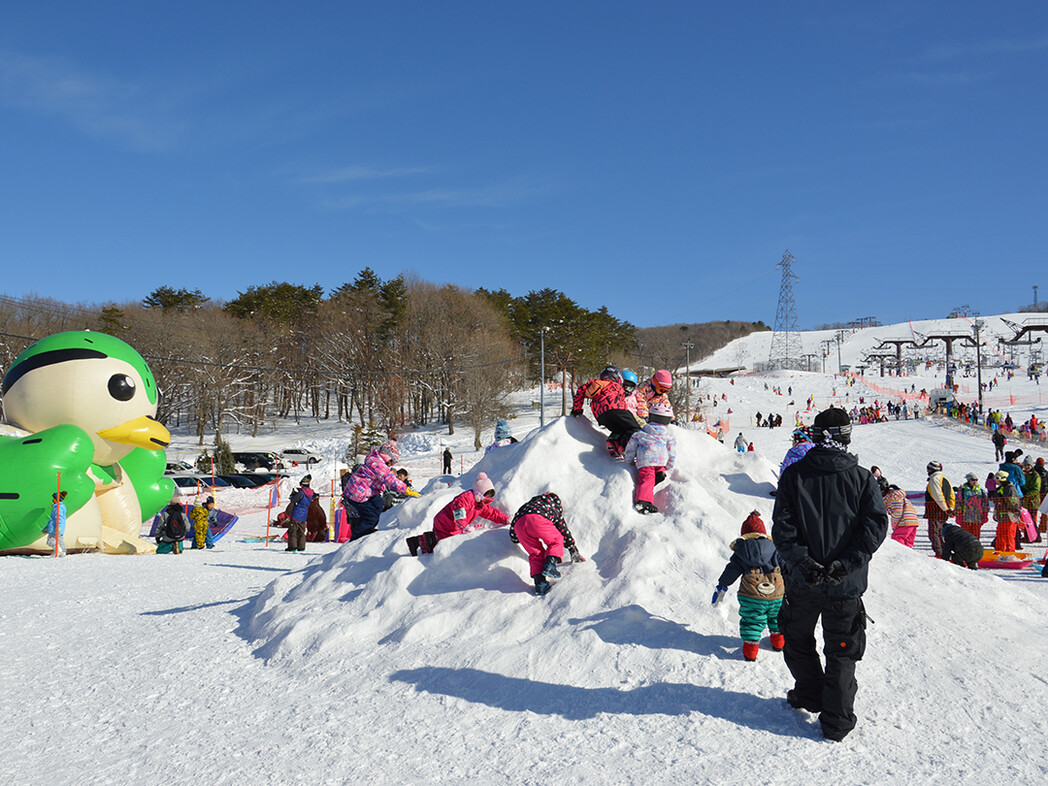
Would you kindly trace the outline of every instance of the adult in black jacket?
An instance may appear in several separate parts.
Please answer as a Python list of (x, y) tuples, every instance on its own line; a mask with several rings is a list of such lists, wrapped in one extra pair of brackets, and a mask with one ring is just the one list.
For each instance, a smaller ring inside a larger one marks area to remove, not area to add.
[(995, 429), (992, 433), (991, 438), (995, 448), (995, 461), (1002, 461), (1004, 457), (1004, 447), (1006, 443), (1006, 439), (1003, 433), (999, 429)]
[[(847, 452), (851, 431), (850, 419), (843, 409), (831, 408), (818, 414), (813, 427), (815, 445), (804, 458), (787, 468), (780, 478), (774, 507), (772, 536), (785, 569), (786, 596), (780, 612), (779, 627), (785, 638), (784, 659), (796, 682), (786, 697), (792, 706), (819, 713), (825, 738), (841, 741), (854, 727), (855, 665), (865, 651), (865, 612), (861, 598), (867, 586), (868, 562), (887, 534), (888, 518), (877, 482), (868, 471), (858, 466), (856, 457)], [(825, 670), (817, 652), (814, 629), (821, 616), (826, 658)]]
[(978, 569), (978, 562), (982, 557), (984, 551), (981, 540), (952, 522), (947, 522), (942, 531), (943, 539), (943, 550), (942, 559), (951, 561), (955, 564), (964, 566), (974, 570)]

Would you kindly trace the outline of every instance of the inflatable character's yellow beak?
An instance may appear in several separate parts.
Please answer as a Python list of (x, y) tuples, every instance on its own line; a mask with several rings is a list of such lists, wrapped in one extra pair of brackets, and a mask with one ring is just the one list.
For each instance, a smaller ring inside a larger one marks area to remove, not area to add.
[(132, 445), (150, 450), (162, 450), (169, 445), (171, 437), (170, 432), (159, 422), (151, 417), (144, 415), (126, 422), (118, 426), (98, 431), (97, 434), (104, 439), (119, 443)]

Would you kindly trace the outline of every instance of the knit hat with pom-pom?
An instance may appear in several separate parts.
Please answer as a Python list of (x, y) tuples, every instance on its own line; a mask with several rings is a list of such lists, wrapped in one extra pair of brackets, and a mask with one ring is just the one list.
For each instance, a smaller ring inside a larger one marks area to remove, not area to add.
[(473, 489), (477, 496), (482, 497), (489, 491), (494, 491), (494, 486), (492, 482), (485, 473), (481, 472), (478, 475), (473, 485)]
[(384, 455), (389, 463), (396, 463), (399, 459), (399, 450), (396, 440), (387, 440), (379, 449), (380, 455)]
[(757, 511), (752, 511), (747, 517), (741, 528), (741, 535), (746, 535), (754, 532), (766, 535), (767, 534), (765, 526)]

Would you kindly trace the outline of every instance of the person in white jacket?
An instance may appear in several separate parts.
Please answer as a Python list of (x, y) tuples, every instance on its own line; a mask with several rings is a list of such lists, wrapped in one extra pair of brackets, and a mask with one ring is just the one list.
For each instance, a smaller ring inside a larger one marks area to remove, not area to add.
[(634, 509), (642, 514), (659, 512), (653, 501), (654, 486), (665, 478), (666, 472), (671, 469), (675, 460), (675, 439), (669, 429), (669, 424), (673, 417), (673, 410), (667, 401), (657, 400), (652, 404), (649, 414), (649, 423), (641, 430), (632, 435), (624, 453), (624, 460), (628, 463), (635, 463), (638, 469), (637, 483), (635, 493)]

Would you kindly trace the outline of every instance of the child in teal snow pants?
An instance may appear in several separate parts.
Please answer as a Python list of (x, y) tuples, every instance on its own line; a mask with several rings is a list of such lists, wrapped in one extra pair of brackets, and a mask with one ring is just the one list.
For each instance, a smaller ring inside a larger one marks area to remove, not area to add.
[(770, 642), (774, 650), (781, 651), (784, 645), (784, 636), (779, 632), (778, 616), (784, 595), (784, 588), (777, 551), (757, 511), (753, 511), (742, 525), (741, 537), (730, 544), (733, 554), (719, 579), (712, 603), (716, 604), (731, 584), (742, 577), (738, 593), (740, 608), (740, 635), (743, 641), (743, 654), (746, 661), (755, 661), (759, 652), (759, 642), (766, 627), (770, 633)]

